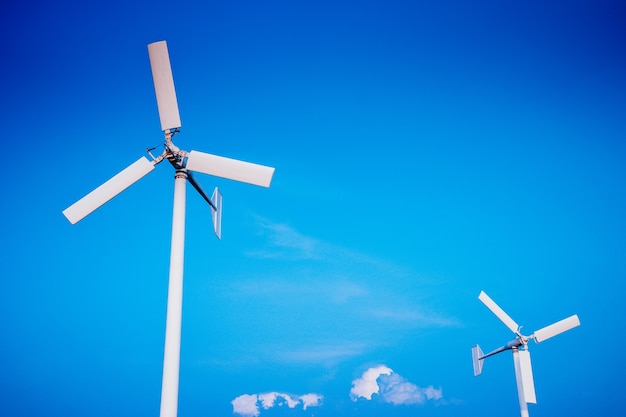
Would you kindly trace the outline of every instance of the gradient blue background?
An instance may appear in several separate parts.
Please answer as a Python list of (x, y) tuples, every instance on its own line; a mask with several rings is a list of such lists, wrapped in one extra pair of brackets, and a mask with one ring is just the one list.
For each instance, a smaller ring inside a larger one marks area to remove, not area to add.
[[(174, 171), (166, 164), (75, 226), (69, 224), (60, 211), (162, 142), (146, 45), (165, 38), (168, 42), (183, 126), (175, 141), (178, 146), (274, 166), (277, 170), (270, 190), (201, 175), (196, 177), (207, 191), (219, 185), (224, 196), (223, 241), (214, 239), (208, 206), (188, 186), (186, 255), (179, 416), (233, 416), (232, 400), (240, 395), (274, 391), (325, 396), (321, 407), (261, 410), (261, 416), (497, 416), (518, 414), (513, 365), (509, 352), (487, 360), (483, 375), (473, 378), (470, 349), (477, 342), (487, 351), (509, 341), (511, 334), (476, 298), (483, 289), (529, 332), (577, 312), (583, 325), (543, 344), (531, 344), (538, 404), (529, 406), (531, 416), (623, 415), (626, 249), (626, 8), (621, 1), (323, 1), (133, 2), (117, 0), (99, 3), (70, 1), (5, 4), (1, 34), (0, 118), (3, 130), (2, 223), (0, 305), (0, 416), (156, 416), (159, 411)], [(369, 367), (384, 364), (418, 387), (442, 388), (443, 399), (412, 405), (391, 405), (378, 399), (351, 401), (351, 382)]]

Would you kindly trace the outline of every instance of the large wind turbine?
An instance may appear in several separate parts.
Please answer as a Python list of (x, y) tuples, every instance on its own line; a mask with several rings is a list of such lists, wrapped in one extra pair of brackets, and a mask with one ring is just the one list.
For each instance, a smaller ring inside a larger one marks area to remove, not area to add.
[(520, 333), (521, 327), (488, 296), (485, 292), (481, 290), (478, 299), (490, 310), (515, 334), (516, 338), (499, 348), (484, 355), (478, 344), (472, 348), (474, 375), (481, 375), (484, 359), (506, 350), (512, 350), (513, 356), (520, 408), (521, 417), (529, 417), (527, 403), (536, 404), (536, 400), (530, 356), (528, 349), (528, 340), (533, 339), (539, 343), (580, 325), (578, 316), (574, 315), (538, 330), (529, 336), (525, 336)]
[(177, 416), (182, 306), (185, 220), (186, 180), (190, 183), (211, 206), (213, 225), (217, 237), (221, 239), (221, 219), (222, 197), (217, 187), (210, 199), (195, 180), (190, 171), (198, 172), (265, 187), (269, 187), (274, 172), (274, 168), (195, 151), (187, 152), (178, 148), (172, 141), (173, 136), (180, 132), (181, 124), (166, 41), (148, 44), (148, 49), (162, 131), (165, 135), (164, 150), (157, 158), (148, 151), (152, 161), (144, 156), (79, 200), (62, 212), (73, 225), (152, 171), (156, 165), (164, 160), (168, 160), (175, 169), (174, 199), (165, 341), (160, 417), (173, 417)]

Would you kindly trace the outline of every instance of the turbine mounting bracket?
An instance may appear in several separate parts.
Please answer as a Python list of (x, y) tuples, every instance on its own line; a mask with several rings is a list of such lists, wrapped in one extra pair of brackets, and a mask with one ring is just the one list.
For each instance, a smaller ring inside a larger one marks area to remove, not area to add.
[(165, 130), (164, 133), (166, 142), (171, 142), (172, 138), (175, 134), (180, 133), (180, 128), (172, 128), (174, 129)]
[(164, 151), (162, 155), (163, 158), (167, 158), (173, 166), (177, 169), (184, 168), (184, 161), (187, 155), (187, 152), (179, 148), (172, 142), (171, 137), (168, 140), (166, 136), (166, 141), (164, 144)]
[(530, 336), (524, 336), (521, 332), (521, 330), (523, 326), (520, 325), (515, 333), (518, 339), (521, 343), (522, 345), (526, 346), (529, 340), (530, 340)]

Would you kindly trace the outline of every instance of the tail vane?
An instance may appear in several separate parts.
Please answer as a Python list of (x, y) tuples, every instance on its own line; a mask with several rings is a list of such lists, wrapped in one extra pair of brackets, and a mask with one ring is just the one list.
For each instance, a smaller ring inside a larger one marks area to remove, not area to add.
[(222, 197), (221, 193), (217, 187), (216, 187), (211, 197), (212, 205), (211, 204), (212, 219), (215, 233), (218, 239), (221, 239), (221, 230), (222, 208)]
[(483, 363), (484, 361), (483, 357), (483, 353), (479, 345), (476, 345), (476, 346), (472, 348), (472, 355), (474, 371), (474, 376), (478, 376), (482, 373)]

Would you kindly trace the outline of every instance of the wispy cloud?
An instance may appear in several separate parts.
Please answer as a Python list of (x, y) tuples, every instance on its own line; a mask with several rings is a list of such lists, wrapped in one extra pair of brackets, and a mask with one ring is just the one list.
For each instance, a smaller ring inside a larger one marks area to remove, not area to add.
[(261, 233), (266, 239), (270, 246), (268, 249), (247, 252), (249, 256), (261, 258), (279, 258), (292, 260), (313, 259), (319, 259), (321, 256), (322, 246), (321, 242), (313, 238), (303, 235), (288, 225), (283, 223), (276, 223), (262, 218), (258, 218), (258, 223), (261, 229)]
[(287, 301), (296, 299), (316, 297), (335, 304), (342, 304), (353, 299), (368, 296), (368, 289), (364, 286), (345, 280), (321, 280), (313, 284), (310, 282), (304, 282), (293, 278), (289, 280), (277, 278), (270, 279), (242, 281), (233, 284), (238, 293), (249, 296), (278, 296)]
[(298, 396), (292, 396), (291, 394), (276, 392), (267, 392), (269, 393), (251, 394), (243, 394), (231, 401), (233, 408), (233, 413), (245, 417), (258, 417), (262, 410), (267, 410), (273, 407), (286, 405), (288, 407), (294, 409), (300, 405), (304, 411), (310, 407), (320, 406), (322, 404), (323, 396), (313, 393), (306, 394)]
[(425, 388), (422, 388), (408, 381), (385, 365), (381, 365), (376, 367), (370, 368), (364, 372), (360, 378), (355, 379), (352, 383), (352, 387), (350, 395), (353, 401), (363, 398), (367, 400), (377, 399), (382, 402), (389, 403), (396, 405), (406, 405), (423, 404), (428, 400), (440, 400), (443, 396), (441, 388), (436, 389), (432, 385)]
[(334, 365), (343, 360), (363, 354), (367, 347), (364, 343), (348, 341), (344, 343), (335, 342), (333, 343), (320, 343), (298, 348), (281, 350), (279, 349), (273, 349), (274, 358), (279, 362), (292, 363), (311, 363), (326, 364), (326, 366)]
[[(248, 348), (256, 351), (258, 357), (275, 362), (332, 366), (351, 357), (365, 354), (383, 345), (392, 345), (410, 330), (421, 327), (444, 327), (458, 325), (457, 320), (446, 317), (421, 300), (427, 299), (427, 289), (420, 291), (421, 278), (406, 268), (380, 258), (341, 247), (304, 234), (289, 225), (262, 218), (255, 218), (266, 243), (263, 250), (247, 253), (262, 265), (256, 271), (230, 283), (231, 292), (224, 295), (246, 306), (246, 318), (254, 318), (254, 326), (244, 325), (233, 328), (244, 332), (250, 343)], [(419, 291), (419, 301), (413, 294)]]
[(391, 320), (397, 322), (403, 322), (423, 327), (444, 327), (459, 326), (459, 321), (452, 318), (441, 317), (435, 313), (427, 313), (409, 308), (391, 307), (393, 308), (375, 308), (368, 311), (375, 318), (383, 320)]
[(248, 251), (247, 255), (252, 257), (276, 259), (287, 261), (305, 260), (314, 261), (320, 261), (326, 264), (342, 265), (350, 270), (355, 268), (359, 271), (382, 271), (393, 276), (407, 275), (408, 271), (398, 265), (388, 262), (377, 257), (355, 251), (303, 234), (288, 224), (275, 222), (261, 217), (256, 217), (260, 235), (265, 238), (267, 245), (265, 249), (261, 250)]

